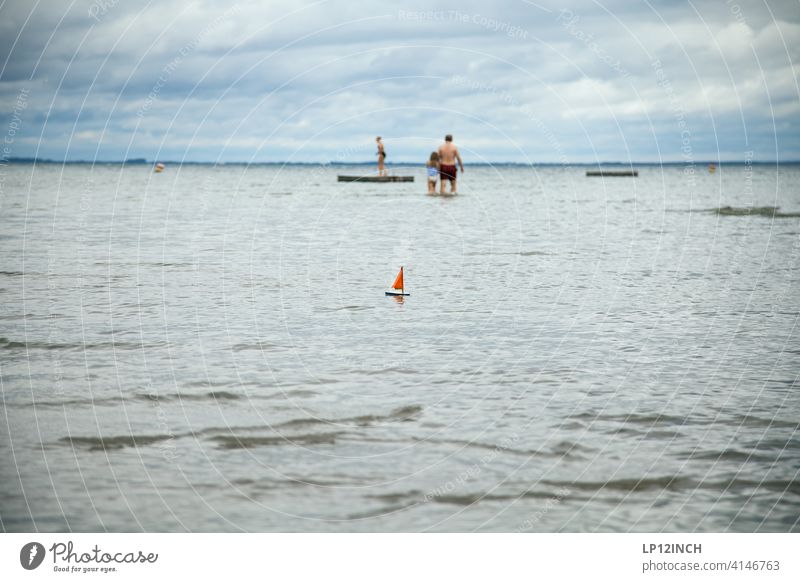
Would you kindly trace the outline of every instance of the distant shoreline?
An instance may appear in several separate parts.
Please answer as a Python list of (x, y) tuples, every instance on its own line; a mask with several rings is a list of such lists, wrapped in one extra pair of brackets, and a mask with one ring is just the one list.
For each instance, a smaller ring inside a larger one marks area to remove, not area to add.
[[(236, 161), (222, 162), (202, 161), (148, 160), (140, 158), (125, 160), (70, 160), (62, 161), (40, 158), (12, 157), (4, 160), (0, 159), (1, 164), (91, 165), (153, 165), (159, 161), (168, 166), (194, 165), (203, 166), (269, 166), (312, 167), (323, 166), (334, 167), (375, 166), (375, 161), (333, 162), (254, 162)], [(687, 161), (643, 162), (638, 161), (626, 162), (613, 161), (564, 163), (556, 162), (539, 162), (527, 163), (500, 161), (494, 162), (468, 163), (469, 167), (621, 167), (687, 166)], [(800, 160), (780, 161), (749, 161), (729, 160), (725, 161), (697, 160), (690, 164), (702, 167), (713, 163), (718, 166), (773, 165), (799, 165)], [(421, 162), (404, 162), (386, 163), (386, 167), (417, 167), (425, 164)]]

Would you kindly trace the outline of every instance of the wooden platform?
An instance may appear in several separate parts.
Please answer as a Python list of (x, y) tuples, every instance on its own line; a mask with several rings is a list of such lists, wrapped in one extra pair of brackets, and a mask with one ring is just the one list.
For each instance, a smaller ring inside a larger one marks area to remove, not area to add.
[(396, 175), (384, 176), (371, 175), (363, 176), (358, 176), (338, 175), (338, 182), (375, 182), (379, 183), (396, 182), (414, 182), (414, 176), (394, 176)]
[(629, 171), (621, 171), (617, 170), (611, 171), (604, 170), (602, 171), (587, 171), (586, 174), (587, 177), (637, 177), (639, 172), (635, 170)]

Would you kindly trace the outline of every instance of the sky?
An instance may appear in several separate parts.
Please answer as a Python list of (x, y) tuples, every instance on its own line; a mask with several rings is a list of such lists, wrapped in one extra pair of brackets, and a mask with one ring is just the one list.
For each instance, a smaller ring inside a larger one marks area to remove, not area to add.
[(389, 162), (423, 162), (447, 133), (453, 134), (466, 162), (572, 163), (800, 160), (800, 5), (797, 0), (623, 0), (564, 2), (516, 0), (482, 1), (238, 1), (5, 0), (0, 6), (0, 115), (4, 157), (35, 157), (59, 160), (118, 160), (136, 158), (214, 162), (351, 162), (375, 159), (375, 136), (383, 136)]

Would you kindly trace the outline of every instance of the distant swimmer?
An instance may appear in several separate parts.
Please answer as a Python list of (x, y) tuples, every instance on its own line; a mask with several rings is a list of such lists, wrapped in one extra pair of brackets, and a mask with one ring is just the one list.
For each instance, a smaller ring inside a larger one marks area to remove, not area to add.
[(451, 186), (450, 193), (455, 194), (457, 190), (457, 177), (456, 160), (462, 173), (464, 172), (464, 166), (457, 147), (453, 143), (453, 136), (449, 134), (445, 136), (445, 143), (441, 145), (438, 151), (440, 166), (440, 193), (445, 194), (445, 180), (449, 181)]
[(381, 176), (386, 175), (386, 171), (384, 167), (384, 161), (386, 157), (386, 153), (382, 141), (382, 139), (379, 135), (376, 139), (378, 149), (377, 153), (378, 159), (378, 175)]
[(427, 171), (428, 194), (435, 194), (436, 185), (440, 170), (439, 165), (439, 154), (436, 152), (432, 152), (426, 165)]

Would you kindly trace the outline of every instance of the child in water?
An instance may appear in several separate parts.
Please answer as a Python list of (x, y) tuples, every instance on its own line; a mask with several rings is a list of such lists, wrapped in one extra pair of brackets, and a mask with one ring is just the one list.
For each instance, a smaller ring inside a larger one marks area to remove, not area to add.
[(427, 169), (427, 174), (428, 194), (434, 194), (436, 189), (437, 180), (439, 175), (439, 154), (436, 152), (432, 152), (426, 165)]

